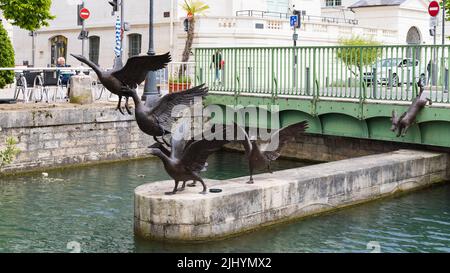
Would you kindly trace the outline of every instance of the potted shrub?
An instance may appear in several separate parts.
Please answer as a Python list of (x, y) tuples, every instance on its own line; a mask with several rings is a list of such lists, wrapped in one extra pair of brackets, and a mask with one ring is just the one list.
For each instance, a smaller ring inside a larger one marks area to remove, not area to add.
[(186, 76), (181, 76), (183, 77), (173, 77), (169, 78), (169, 93), (184, 91), (190, 88), (192, 83), (192, 81), (190, 77)]

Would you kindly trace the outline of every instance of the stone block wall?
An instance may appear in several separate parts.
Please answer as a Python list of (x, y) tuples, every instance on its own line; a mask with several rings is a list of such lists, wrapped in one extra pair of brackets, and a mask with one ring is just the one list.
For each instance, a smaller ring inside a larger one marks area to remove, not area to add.
[[(443, 152), (450, 153), (450, 149), (438, 147), (430, 147), (413, 144), (403, 143), (395, 143), (391, 142), (366, 139), (361, 139), (335, 136), (308, 134), (298, 136), (295, 143), (287, 144), (282, 151), (282, 156), (286, 158), (324, 162), (334, 161), (352, 158), (383, 153), (395, 151), (401, 149), (410, 149)], [(243, 151), (242, 145), (238, 144), (230, 144), (226, 147), (231, 150), (236, 150)]]
[(0, 149), (3, 149), (6, 138), (12, 135), (18, 142), (18, 147), (21, 151), (16, 160), (10, 165), (4, 167), (1, 172), (6, 173), (26, 171), (105, 161), (125, 160), (127, 159), (145, 157), (149, 155), (147, 147), (153, 143), (153, 139), (140, 131), (133, 116), (122, 116), (113, 106), (92, 104), (94, 105), (63, 107), (0, 111)]

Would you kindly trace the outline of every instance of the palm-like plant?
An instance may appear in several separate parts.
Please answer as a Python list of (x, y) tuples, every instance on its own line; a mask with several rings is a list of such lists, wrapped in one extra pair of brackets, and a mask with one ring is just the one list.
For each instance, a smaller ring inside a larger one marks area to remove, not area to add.
[[(184, 0), (184, 2), (180, 7), (187, 13), (189, 26), (187, 36), (185, 47), (182, 56), (182, 62), (188, 62), (190, 57), (190, 53), (192, 49), (195, 31), (195, 16), (199, 14), (204, 14), (210, 7), (206, 4), (200, 0)], [(182, 75), (185, 70), (186, 70), (186, 66), (181, 66), (179, 75)]]

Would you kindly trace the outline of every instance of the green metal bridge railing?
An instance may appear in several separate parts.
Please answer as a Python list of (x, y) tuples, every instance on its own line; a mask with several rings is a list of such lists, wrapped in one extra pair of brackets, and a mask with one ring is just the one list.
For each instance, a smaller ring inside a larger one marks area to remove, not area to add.
[[(196, 83), (207, 83), (212, 92), (216, 91), (228, 93), (238, 96), (255, 94), (274, 97), (283, 96), (306, 96), (314, 99), (327, 98), (365, 100), (400, 101), (410, 101), (418, 94), (417, 84), (420, 79), (426, 86), (427, 95), (435, 102), (449, 104), (450, 100), (448, 94), (449, 77), (448, 60), (450, 53), (450, 46), (432, 46), (428, 45), (406, 46), (399, 46), (354, 46), (296, 47), (228, 48), (197, 48), (195, 52), (196, 60)], [(212, 61), (218, 52), (225, 63), (216, 79), (216, 64)]]

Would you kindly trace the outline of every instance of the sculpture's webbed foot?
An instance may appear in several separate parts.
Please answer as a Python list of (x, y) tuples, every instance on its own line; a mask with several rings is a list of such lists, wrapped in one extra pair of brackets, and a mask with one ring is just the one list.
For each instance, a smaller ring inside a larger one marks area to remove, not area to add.
[(130, 99), (127, 97), (125, 105), (125, 108), (127, 112), (129, 115), (133, 115), (133, 114), (129, 106), (128, 100)]
[(125, 113), (124, 113), (122, 108), (121, 108), (119, 104), (118, 107), (115, 109), (117, 110), (123, 115), (125, 115)]
[(249, 178), (251, 179), (246, 183), (249, 184), (254, 184), (254, 182), (253, 178)]
[(133, 115), (133, 114), (128, 105), (127, 103), (125, 106), (125, 108), (126, 110), (129, 115)]
[(189, 187), (196, 187), (196, 181), (194, 181), (194, 182), (187, 185)]
[(160, 144), (164, 144), (171, 148), (172, 147), (170, 141), (169, 139), (169, 141), (165, 139), (166, 134), (165, 133), (162, 137), (162, 142), (164, 142)]
[(199, 180), (199, 183), (200, 181), (203, 187), (203, 191), (199, 193), (205, 195), (207, 194), (207, 189), (206, 185), (203, 180)]
[(183, 184), (181, 188), (177, 190), (180, 192), (184, 191), (186, 187), (186, 182), (187, 181), (183, 182)]
[(165, 195), (174, 195), (178, 192), (177, 191), (174, 191), (170, 192), (165, 192)]

